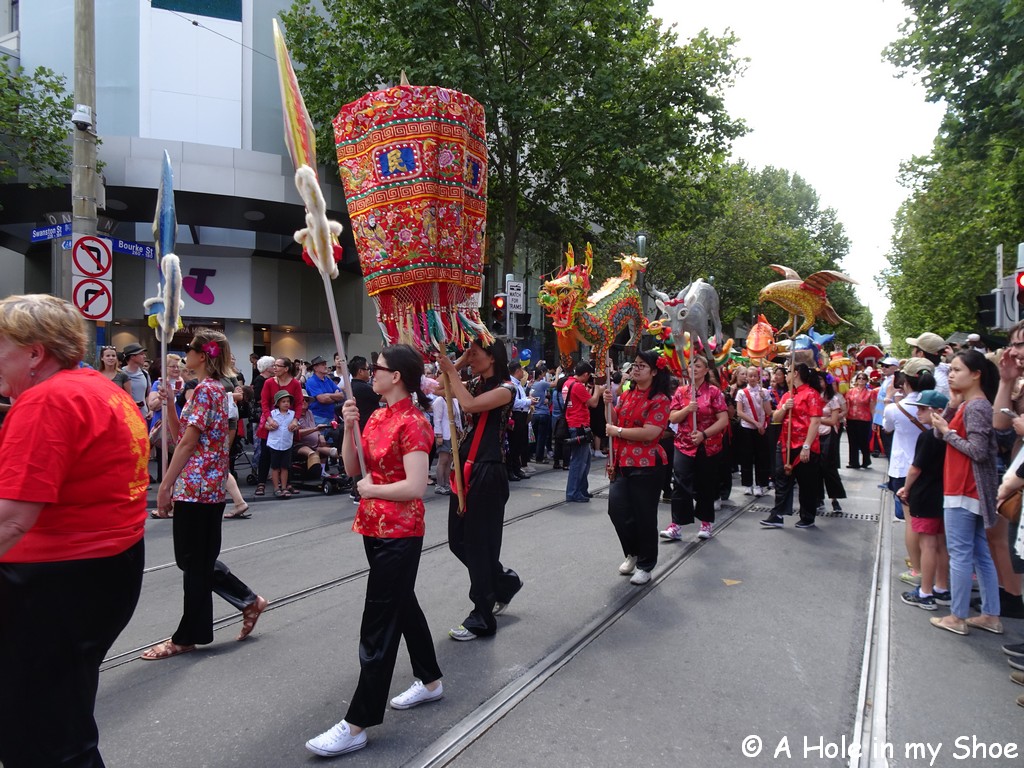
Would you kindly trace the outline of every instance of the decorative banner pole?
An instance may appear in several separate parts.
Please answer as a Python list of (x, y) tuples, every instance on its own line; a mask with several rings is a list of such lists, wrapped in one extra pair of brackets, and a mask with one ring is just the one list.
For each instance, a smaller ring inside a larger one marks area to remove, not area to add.
[(460, 457), (458, 433), (455, 422), (452, 384), (448, 375), (444, 373), (444, 386), (450, 429), (450, 435), (453, 457), (457, 496), (460, 516), (465, 513), (465, 494), (462, 464)]
[[(608, 437), (609, 447), (606, 468), (606, 473), (610, 480), (614, 480), (615, 470), (615, 438), (611, 436)], [(612, 389), (611, 374), (611, 356), (608, 354), (605, 361), (605, 367), (607, 372), (606, 381), (606, 387), (610, 393)], [(606, 424), (612, 424), (612, 414), (614, 407), (610, 401), (606, 406)]]
[[(284, 117), (284, 136), (295, 170), (295, 186), (306, 207), (306, 227), (296, 232), (294, 238), (304, 248), (304, 255), (320, 272), (324, 288), (336, 346), (342, 361), (342, 382), (347, 400), (354, 398), (347, 362), (347, 356), (338, 320), (336, 304), (331, 283), (338, 275), (337, 262), (342, 254), (337, 239), (343, 229), (338, 222), (327, 220), (326, 203), (315, 171), (316, 159), (315, 132), (301, 93), (280, 28), (275, 18), (272, 22)], [(352, 431), (361, 473), (367, 475), (358, 422)]]
[[(158, 295), (143, 302), (149, 317), (148, 324), (154, 328), (156, 336), (160, 343), (160, 359), (162, 380), (166, 385), (166, 371), (167, 347), (180, 325), (180, 313), (184, 306), (182, 298), (182, 278), (179, 258), (173, 252), (176, 240), (176, 216), (174, 203), (173, 176), (169, 153), (165, 150), (161, 177), (154, 220), (152, 228), (158, 265)], [(163, 410), (161, 418), (161, 476), (166, 473), (168, 458), (167, 410)], [(163, 405), (163, 409), (176, 407), (169, 398)]]

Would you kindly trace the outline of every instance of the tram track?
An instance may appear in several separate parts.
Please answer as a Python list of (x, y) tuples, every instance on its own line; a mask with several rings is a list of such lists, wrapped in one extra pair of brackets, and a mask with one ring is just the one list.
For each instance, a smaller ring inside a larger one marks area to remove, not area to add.
[[(270, 600), (266, 610), (270, 611), (287, 606), (365, 577), (369, 572), (369, 568), (365, 567), (353, 571)], [(103, 660), (100, 666), (100, 672), (108, 671), (137, 660), (143, 651), (167, 638), (161, 637), (137, 647), (113, 655)], [(347, 520), (339, 520), (275, 536), (223, 550), (221, 554), (251, 547), (260, 544), (279, 540), (302, 533), (348, 522)], [(542, 513), (565, 506), (568, 502), (561, 500), (505, 518), (504, 527), (532, 518)], [(241, 613), (237, 612), (214, 620), (213, 625), (214, 632), (237, 623), (241, 621)], [(448, 538), (423, 547), (423, 555), (448, 548)], [(163, 570), (175, 566), (174, 562), (151, 567), (145, 570), (143, 574)], [(595, 488), (595, 496), (608, 489), (606, 484)]]

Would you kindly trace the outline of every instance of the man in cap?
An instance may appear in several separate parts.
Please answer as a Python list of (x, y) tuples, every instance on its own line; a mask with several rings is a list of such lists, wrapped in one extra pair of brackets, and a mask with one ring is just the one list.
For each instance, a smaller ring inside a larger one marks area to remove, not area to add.
[(912, 357), (922, 357), (931, 361), (935, 367), (934, 374), (936, 381), (936, 389), (948, 397), (950, 393), (948, 381), (948, 372), (949, 368), (948, 361), (943, 361), (943, 355), (953, 352), (945, 340), (937, 334), (929, 332), (925, 332), (916, 337), (909, 337), (904, 340), (912, 348)]
[(127, 375), (131, 385), (132, 397), (145, 419), (149, 417), (149, 410), (146, 401), (151, 385), (150, 379), (145, 367), (146, 359), (146, 351), (139, 343), (128, 343), (121, 352), (125, 363), (122, 371)]
[[(883, 430), (883, 416), (886, 405), (894, 401), (892, 397), (894, 376), (899, 366), (899, 360), (891, 356), (886, 356), (879, 363), (879, 371), (882, 378), (875, 404), (875, 408), (872, 417), (875, 447), (881, 445), (887, 459), (890, 455), (891, 447), (891, 434)], [(878, 458), (881, 453), (877, 450), (872, 450), (872, 456)]]
[(342, 403), (346, 397), (338, 386), (327, 374), (327, 362), (322, 356), (318, 355), (311, 360), (312, 374), (306, 379), (306, 390), (312, 399), (310, 407), (314, 420), (317, 425), (331, 424), (335, 417), (335, 405)]
[(967, 346), (976, 350), (985, 355), (988, 351), (979, 333), (970, 333), (967, 338)]

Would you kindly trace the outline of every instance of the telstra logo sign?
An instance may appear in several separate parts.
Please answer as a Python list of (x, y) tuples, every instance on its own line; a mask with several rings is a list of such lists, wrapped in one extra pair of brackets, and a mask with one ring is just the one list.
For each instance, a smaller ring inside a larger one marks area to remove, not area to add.
[(189, 270), (189, 274), (182, 279), (182, 286), (187, 294), (200, 304), (209, 305), (213, 304), (215, 297), (213, 292), (207, 284), (207, 279), (213, 277), (217, 274), (217, 269), (196, 267)]

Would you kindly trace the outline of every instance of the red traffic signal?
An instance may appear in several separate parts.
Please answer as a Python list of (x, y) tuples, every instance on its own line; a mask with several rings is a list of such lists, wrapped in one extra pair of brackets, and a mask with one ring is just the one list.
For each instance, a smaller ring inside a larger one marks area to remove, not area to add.
[(493, 329), (496, 335), (504, 335), (506, 331), (506, 321), (505, 312), (507, 300), (507, 294), (503, 293), (499, 293), (494, 295), (491, 300), (492, 312), (491, 311)]
[[(491, 301), (493, 309), (498, 310), (502, 310), (505, 308), (506, 300), (506, 296), (502, 294), (498, 294), (493, 297)], [(1018, 277), (1018, 284), (1020, 284), (1021, 275), (1024, 275), (1022, 272)]]

